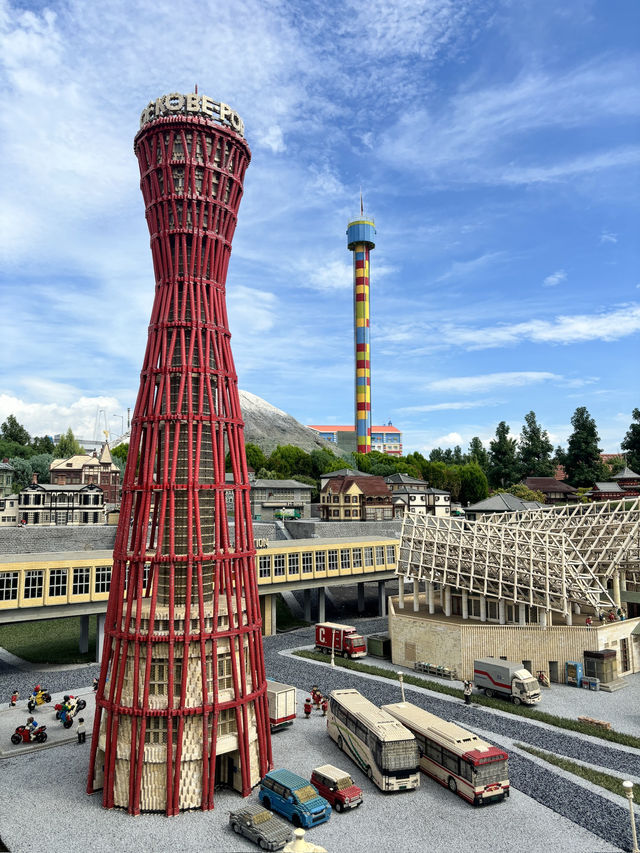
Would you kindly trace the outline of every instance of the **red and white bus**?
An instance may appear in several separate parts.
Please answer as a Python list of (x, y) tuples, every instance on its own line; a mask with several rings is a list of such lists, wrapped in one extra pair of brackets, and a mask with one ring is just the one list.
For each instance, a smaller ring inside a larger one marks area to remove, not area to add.
[(415, 735), (420, 753), (420, 768), (427, 774), (475, 806), (503, 800), (509, 796), (508, 763), (508, 754), (455, 724), (447, 722), (409, 702), (402, 702), (381, 706), (385, 711), (394, 717)]

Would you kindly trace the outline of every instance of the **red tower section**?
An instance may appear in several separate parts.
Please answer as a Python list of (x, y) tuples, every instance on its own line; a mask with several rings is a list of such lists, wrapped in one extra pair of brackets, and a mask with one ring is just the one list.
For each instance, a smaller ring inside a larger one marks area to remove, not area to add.
[[(102, 788), (104, 807), (125, 807), (129, 812), (164, 811), (170, 816), (185, 808), (213, 808), (215, 784), (224, 783), (247, 795), (272, 764), (261, 625), (242, 421), (225, 302), (226, 275), (250, 151), (242, 135), (243, 123), (231, 109), (204, 96), (171, 94), (151, 103), (142, 115), (142, 126), (134, 141), (151, 240), (156, 287), (139, 392), (135, 406), (116, 542), (92, 745), (88, 792)], [(225, 455), (231, 462), (231, 483), (225, 480)]]

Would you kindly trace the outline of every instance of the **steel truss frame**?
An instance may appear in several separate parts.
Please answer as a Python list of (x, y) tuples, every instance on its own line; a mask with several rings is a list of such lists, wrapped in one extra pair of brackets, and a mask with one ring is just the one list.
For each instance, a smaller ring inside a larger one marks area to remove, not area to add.
[[(136, 136), (134, 147), (139, 163), (157, 287), (134, 416), (116, 542), (89, 771), (88, 793), (102, 786), (104, 807), (122, 806), (134, 815), (142, 811), (164, 811), (170, 816), (185, 808), (213, 809), (219, 743), (225, 737), (224, 754), (234, 742), (244, 797), (272, 765), (271, 747), (259, 603), (242, 420), (226, 310), (225, 281), (245, 171), (251, 157), (248, 145), (238, 134), (204, 117), (173, 116), (148, 122)], [(228, 453), (234, 482), (225, 482), (225, 458)]]
[(490, 516), (487, 520), (490, 524), (507, 524), (522, 530), (542, 530), (562, 534), (567, 537), (586, 562), (605, 585), (616, 570), (622, 569), (626, 572), (627, 580), (636, 584), (640, 583), (640, 497), (628, 499), (544, 508), (513, 513), (502, 513)]
[(404, 515), (397, 574), (405, 577), (439, 584), (471, 593), (567, 614), (572, 602), (589, 604), (598, 608), (602, 602), (612, 602), (604, 585), (567, 536), (562, 533), (480, 521), (473, 522), (441, 518), (411, 512)]

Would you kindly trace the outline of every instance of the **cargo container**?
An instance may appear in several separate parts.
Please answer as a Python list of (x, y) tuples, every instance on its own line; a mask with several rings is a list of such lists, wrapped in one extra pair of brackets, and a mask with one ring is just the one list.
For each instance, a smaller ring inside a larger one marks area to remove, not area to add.
[(358, 658), (366, 656), (366, 648), (364, 637), (356, 631), (356, 627), (347, 625), (328, 622), (316, 624), (316, 632), (315, 649), (329, 655), (333, 646), (335, 652), (345, 658)]
[(267, 691), (268, 705), (271, 733), (292, 725), (296, 715), (296, 687), (271, 680), (267, 680)]

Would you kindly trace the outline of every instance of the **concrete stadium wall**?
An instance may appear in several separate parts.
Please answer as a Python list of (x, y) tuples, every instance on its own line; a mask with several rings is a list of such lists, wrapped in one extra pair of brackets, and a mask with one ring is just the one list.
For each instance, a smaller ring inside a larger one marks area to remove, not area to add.
[(319, 538), (342, 538), (369, 537), (400, 538), (401, 520), (393, 520), (377, 522), (360, 522), (356, 521), (332, 522), (334, 521), (324, 522), (320, 520), (311, 519), (305, 520), (286, 521), (285, 525), (287, 530), (294, 539)]
[[(584, 650), (613, 649), (617, 651), (618, 676), (640, 671), (640, 641), (630, 634), (640, 623), (640, 618), (589, 628), (582, 626), (552, 626), (545, 628), (531, 624), (524, 626), (480, 623), (474, 620), (448, 622), (444, 615), (430, 619), (398, 612), (397, 599), (389, 599), (389, 631), (392, 642), (392, 663), (412, 668), (415, 660), (457, 669), (459, 678), (473, 679), (473, 659), (489, 656), (500, 657), (515, 661), (531, 661), (532, 671), (542, 670), (549, 674), (549, 661), (557, 662), (560, 678), (564, 680), (564, 670), (566, 661), (582, 661)], [(630, 669), (623, 671), (619, 651), (621, 638), (627, 638), (629, 642)], [(409, 601), (405, 597), (405, 609)]]

